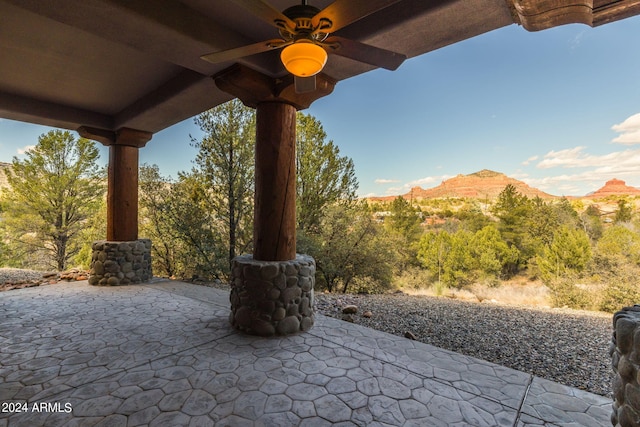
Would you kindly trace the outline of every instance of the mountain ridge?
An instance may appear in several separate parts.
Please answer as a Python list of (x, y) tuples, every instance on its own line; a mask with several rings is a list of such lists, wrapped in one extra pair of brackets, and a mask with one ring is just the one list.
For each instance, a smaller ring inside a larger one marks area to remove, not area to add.
[[(411, 188), (407, 193), (393, 196), (367, 197), (369, 201), (390, 201), (400, 196), (409, 200), (415, 200), (452, 197), (461, 198), (496, 199), (508, 184), (513, 185), (518, 192), (530, 198), (539, 197), (543, 199), (557, 199), (563, 197), (550, 194), (531, 186), (519, 180), (509, 177), (505, 174), (487, 169), (483, 169), (477, 172), (466, 175), (459, 174), (452, 178), (442, 181), (438, 186), (426, 189), (418, 186)], [(626, 185), (624, 181), (615, 178), (606, 182), (604, 186), (594, 192), (584, 196), (573, 196), (569, 198), (588, 198), (592, 199), (620, 195), (640, 195), (640, 189)]]

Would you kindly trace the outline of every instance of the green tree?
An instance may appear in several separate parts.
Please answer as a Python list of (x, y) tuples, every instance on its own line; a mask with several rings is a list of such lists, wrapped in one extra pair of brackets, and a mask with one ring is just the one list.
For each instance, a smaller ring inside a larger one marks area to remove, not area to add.
[(100, 240), (104, 240), (107, 233), (107, 207), (106, 198), (101, 198), (93, 215), (87, 218), (85, 225), (79, 233), (77, 238), (81, 245), (80, 249), (71, 259), (71, 265), (87, 270), (91, 269), (91, 263), (93, 255), (93, 251), (92, 247), (94, 242)]
[(200, 141), (192, 138), (192, 144), (199, 150), (195, 160), (193, 172), (208, 191), (205, 198), (216, 218), (224, 223), (223, 230), (225, 236), (229, 263), (238, 253), (249, 251), (252, 241), (253, 199), (255, 129), (255, 115), (253, 110), (243, 105), (239, 100), (235, 99), (198, 115), (194, 121), (206, 134)]
[(391, 281), (392, 265), (394, 261), (393, 254), (382, 242), (380, 232), (365, 202), (355, 202), (350, 204), (336, 203), (327, 207), (319, 228), (316, 233), (307, 233), (303, 231), (298, 234), (298, 249), (315, 257), (317, 268), (316, 278), (320, 287), (324, 287), (329, 291), (340, 291), (344, 293), (355, 287), (358, 291), (375, 292), (387, 289)]
[(604, 229), (601, 237), (595, 245), (593, 258), (590, 271), (593, 277), (605, 285), (602, 294), (602, 298), (599, 302), (599, 309), (604, 311), (613, 312), (623, 307), (637, 303), (640, 296), (640, 290), (637, 284), (637, 279), (640, 274), (640, 235), (629, 222), (615, 224)]
[(602, 236), (596, 245), (595, 250), (598, 257), (608, 260), (609, 264), (615, 267), (624, 263), (629, 262), (635, 265), (640, 265), (640, 234), (634, 231), (622, 224), (615, 224), (604, 231)]
[(390, 214), (385, 220), (385, 224), (388, 229), (402, 236), (406, 242), (416, 241), (421, 233), (420, 224), (422, 221), (420, 210), (414, 207), (405, 199), (401, 196), (397, 196), (391, 203), (390, 208)]
[(566, 197), (562, 197), (559, 201), (552, 205), (558, 219), (558, 223), (565, 225), (571, 228), (580, 228), (580, 218), (577, 212), (574, 208), (571, 203)]
[(633, 207), (628, 201), (624, 199), (620, 199), (618, 202), (618, 209), (615, 214), (614, 221), (616, 223), (626, 222), (630, 222), (632, 218), (633, 212)]
[[(141, 214), (140, 219), (140, 231), (153, 242), (152, 249), (153, 270), (159, 275), (164, 275), (171, 277), (181, 274), (178, 263), (180, 244), (175, 237), (175, 219), (172, 215), (173, 203), (172, 197), (173, 189), (173, 183), (167, 178), (162, 176), (157, 165), (150, 166), (145, 164), (140, 167), (139, 174), (139, 197)], [(184, 218), (185, 222), (191, 218)]]
[(460, 227), (474, 233), (493, 223), (493, 222), (488, 216), (483, 213), (479, 203), (477, 202), (465, 206), (457, 212), (455, 216), (460, 220)]
[(69, 131), (53, 130), (40, 136), (37, 145), (26, 153), (24, 161), (14, 157), (11, 169), (7, 169), (7, 178), (11, 188), (5, 196), (4, 228), (16, 252), (30, 255), (43, 254), (43, 261), (51, 267), (61, 270), (66, 269), (71, 258), (79, 252), (84, 242), (80, 241), (79, 234), (87, 226), (87, 222), (96, 212), (104, 195), (104, 173), (97, 163), (99, 153), (93, 141), (81, 138), (77, 139)]
[(469, 243), (472, 256), (475, 261), (476, 268), (481, 271), (484, 275), (493, 278), (502, 278), (510, 270), (510, 266), (518, 260), (518, 253), (516, 249), (507, 245), (494, 225), (489, 225), (480, 230), (475, 233)]
[(553, 240), (554, 234), (560, 224), (558, 213), (551, 205), (540, 198), (536, 196), (531, 202), (531, 209), (528, 217), (525, 222), (527, 235), (526, 241), (532, 252), (537, 253), (541, 253), (545, 247), (549, 246)]
[(543, 253), (536, 257), (541, 278), (549, 290), (553, 305), (557, 307), (567, 306), (571, 308), (582, 309), (587, 309), (594, 305), (593, 300), (586, 291), (575, 284), (576, 279), (585, 269), (589, 263), (592, 255), (589, 238), (583, 230), (573, 228), (563, 225), (556, 231), (551, 245), (545, 247)]
[(542, 277), (545, 282), (577, 274), (583, 271), (589, 262), (592, 254), (589, 240), (587, 235), (581, 229), (573, 229), (566, 226), (562, 226), (556, 232), (550, 246), (545, 248), (543, 254), (538, 257), (538, 265)]
[(447, 285), (461, 288), (473, 282), (478, 277), (475, 273), (475, 261), (469, 243), (474, 235), (466, 230), (460, 230), (452, 235), (450, 249), (444, 261), (442, 280)]
[(178, 242), (180, 251), (176, 261), (176, 269), (182, 277), (195, 277), (215, 278), (221, 280), (227, 280), (229, 273), (228, 250), (228, 235), (225, 221), (221, 220), (211, 208), (210, 190), (201, 179), (200, 175), (181, 173), (177, 182), (172, 185), (169, 197), (168, 209), (164, 212), (172, 230), (172, 240)]
[(141, 232), (152, 239), (153, 267), (156, 274), (171, 277), (216, 279), (225, 281), (228, 277), (228, 242), (225, 235), (225, 222), (216, 216), (210, 207), (210, 191), (206, 186), (199, 174), (179, 173), (178, 180), (174, 181), (161, 175), (157, 166), (142, 165), (139, 176), (141, 219), (140, 224)]
[(528, 232), (527, 227), (532, 209), (532, 203), (526, 196), (518, 192), (516, 188), (512, 184), (508, 184), (502, 192), (500, 193), (496, 202), (492, 208), (492, 212), (499, 220), (499, 229), (503, 238), (510, 246), (514, 246), (520, 251), (519, 264), (524, 265), (529, 258), (533, 255), (533, 249), (527, 244)]
[(348, 157), (340, 155), (339, 149), (331, 140), (326, 142), (326, 134), (321, 124), (315, 117), (302, 113), (298, 113), (296, 129), (296, 156), (297, 178), (296, 186), (297, 198), (297, 224), (299, 230), (315, 232), (321, 222), (326, 208), (337, 203), (349, 203), (355, 199), (358, 186), (353, 161)]
[(590, 238), (592, 242), (596, 242), (601, 238), (604, 230), (601, 218), (601, 214), (597, 207), (591, 204), (580, 216), (580, 221), (583, 229), (587, 234)]
[(390, 215), (386, 217), (384, 222), (388, 235), (388, 239), (391, 245), (398, 253), (399, 265), (400, 270), (406, 269), (408, 265), (416, 260), (417, 246), (422, 230), (420, 225), (422, 219), (420, 210), (412, 206), (407, 200), (399, 196), (391, 202), (389, 209)]
[(418, 249), (417, 258), (423, 267), (439, 282), (443, 282), (443, 276), (445, 263), (452, 245), (452, 236), (446, 231), (429, 231), (422, 236), (419, 242)]
[(526, 233), (520, 247), (523, 255), (527, 258), (542, 254), (545, 248), (549, 247), (553, 240), (556, 231), (559, 227), (564, 226), (573, 229), (579, 227), (580, 221), (577, 213), (567, 198), (562, 198), (556, 202), (547, 202), (539, 197), (536, 197), (530, 201), (529, 217), (524, 221)]

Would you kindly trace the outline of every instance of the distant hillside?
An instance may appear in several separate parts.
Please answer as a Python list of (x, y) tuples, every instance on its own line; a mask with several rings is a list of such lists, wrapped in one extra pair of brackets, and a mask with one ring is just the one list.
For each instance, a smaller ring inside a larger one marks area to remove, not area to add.
[[(545, 199), (557, 197), (532, 187), (523, 182), (505, 175), (505, 174), (485, 169), (478, 172), (467, 175), (460, 174), (453, 178), (443, 181), (439, 186), (428, 189), (424, 189), (420, 187), (414, 187), (407, 193), (402, 195), (403, 198), (417, 200), (433, 198), (443, 198), (447, 197), (468, 198), (495, 199), (504, 189), (509, 184), (513, 185), (519, 193), (523, 194), (531, 198), (538, 196)], [(392, 200), (398, 196), (388, 196), (386, 197), (374, 197), (369, 200), (384, 201)]]
[(9, 186), (5, 172), (5, 169), (7, 169), (11, 167), (11, 163), (0, 162), (0, 189)]
[(640, 196), (640, 189), (626, 185), (625, 181), (614, 178), (606, 182), (604, 186), (594, 192), (587, 195), (586, 197), (593, 199), (604, 198), (611, 196), (630, 195), (636, 196)]

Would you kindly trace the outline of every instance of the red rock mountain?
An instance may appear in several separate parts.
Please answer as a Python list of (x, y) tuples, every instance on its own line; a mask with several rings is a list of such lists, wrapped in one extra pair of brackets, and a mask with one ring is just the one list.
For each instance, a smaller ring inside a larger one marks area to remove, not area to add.
[[(532, 198), (538, 196), (542, 198), (557, 198), (554, 196), (532, 187), (523, 182), (507, 176), (501, 173), (485, 169), (478, 172), (467, 175), (460, 174), (453, 178), (443, 181), (439, 186), (428, 189), (424, 189), (420, 187), (414, 187), (407, 193), (402, 196), (403, 198), (417, 200), (431, 198), (460, 197), (490, 199), (495, 199), (504, 189), (508, 184), (512, 184), (516, 188), (518, 192)], [(386, 197), (374, 197), (370, 200), (383, 201), (394, 200), (398, 196), (388, 196)]]
[(605, 198), (609, 196), (630, 195), (640, 195), (640, 189), (626, 185), (625, 181), (614, 178), (606, 182), (605, 185), (596, 191), (586, 196), (586, 197), (595, 199), (600, 198)]

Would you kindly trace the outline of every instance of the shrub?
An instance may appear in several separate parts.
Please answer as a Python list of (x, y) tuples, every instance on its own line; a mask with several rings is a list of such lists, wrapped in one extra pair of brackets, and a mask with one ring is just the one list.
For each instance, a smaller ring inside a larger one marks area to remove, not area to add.
[(436, 281), (432, 286), (434, 294), (437, 296), (444, 296), (444, 295), (448, 294), (449, 289), (446, 283), (440, 281)]
[(428, 286), (432, 281), (432, 275), (426, 270), (420, 267), (408, 266), (393, 278), (393, 285), (400, 289), (410, 289), (415, 290), (428, 287)]
[(386, 292), (391, 289), (390, 283), (385, 281), (377, 280), (371, 277), (355, 277), (351, 282), (349, 286), (349, 290), (351, 293), (364, 294), (381, 294)]
[(550, 291), (550, 297), (553, 307), (566, 307), (574, 309), (588, 309), (592, 308), (592, 298), (588, 292), (575, 285), (573, 278), (562, 278), (548, 281), (545, 284)]
[(640, 303), (640, 292), (636, 283), (631, 280), (621, 278), (617, 278), (610, 282), (605, 289), (602, 302), (600, 304), (600, 310), (612, 313), (617, 311), (626, 306), (630, 306), (634, 304)]

